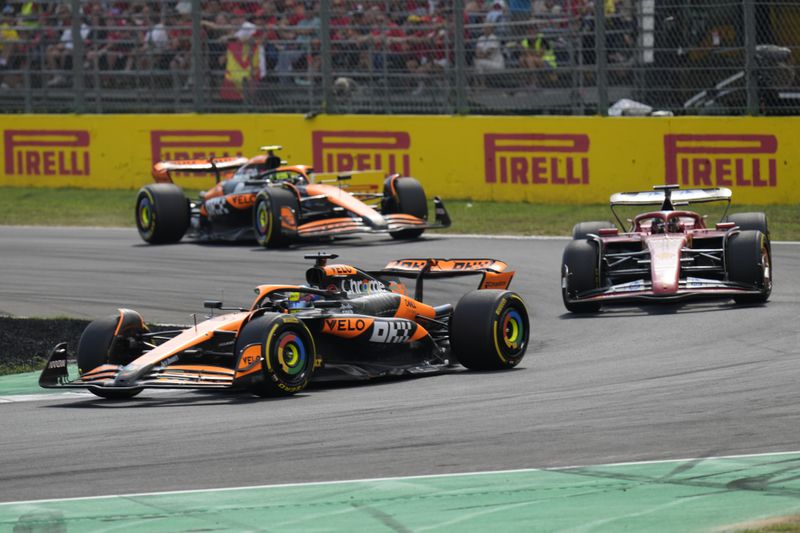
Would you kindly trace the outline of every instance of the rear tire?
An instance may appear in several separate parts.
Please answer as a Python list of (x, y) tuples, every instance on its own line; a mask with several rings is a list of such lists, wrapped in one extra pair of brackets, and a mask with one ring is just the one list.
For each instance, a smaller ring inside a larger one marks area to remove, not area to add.
[(293, 317), (275, 313), (267, 313), (245, 324), (239, 335), (242, 345), (237, 347), (237, 352), (244, 352), (247, 344), (259, 343), (262, 362), (262, 380), (251, 388), (252, 392), (263, 397), (276, 397), (292, 395), (304, 390), (311, 379), (315, 368), (316, 350), (313, 338), (307, 327), (300, 321)]
[[(146, 331), (140, 315), (134, 311), (124, 310), (122, 314), (118, 313), (91, 322), (84, 330), (79, 341), (77, 353), (78, 374), (82, 375), (103, 364), (117, 364), (124, 365), (129, 363), (141, 354), (141, 349), (139, 343), (135, 341), (135, 335)], [(121, 399), (133, 397), (141, 392), (141, 388), (127, 390), (91, 387), (89, 391), (100, 397), (112, 399)]]
[(457, 304), (452, 316), (450, 326), (450, 343), (453, 354), (464, 367), (473, 370), (500, 370), (515, 367), (523, 358), (528, 345), (529, 333), (529, 317), (524, 303), (520, 296), (513, 292), (501, 290), (478, 290), (465, 294)]
[(190, 209), (188, 201), (180, 187), (170, 183), (158, 183), (144, 186), (137, 195), (135, 215), (137, 228), (142, 239), (151, 244), (157, 244), (172, 243), (180, 241), (188, 229), (190, 222)]
[(761, 212), (750, 212), (746, 213), (737, 213), (726, 216), (726, 222), (734, 222), (742, 231), (751, 230), (757, 230), (762, 232), (769, 240), (770, 236), (766, 214)]
[(565, 307), (572, 313), (586, 313), (597, 312), (602, 305), (597, 302), (573, 302), (569, 300), (581, 292), (599, 288), (600, 273), (598, 272), (599, 258), (598, 246), (596, 242), (585, 240), (573, 240), (567, 244), (563, 254), (561, 279), (562, 291), (562, 297)]
[(572, 232), (572, 236), (573, 240), (582, 240), (587, 238), (589, 234), (598, 234), (600, 229), (613, 228), (617, 228), (614, 223), (607, 221), (588, 221), (586, 222), (581, 222), (574, 225)]
[(257, 195), (253, 210), (253, 229), (258, 244), (266, 248), (281, 248), (289, 246), (295, 240), (297, 233), (297, 217), (299, 213), (299, 203), (295, 194), (287, 189), (276, 187), (271, 187), (261, 190)]
[(760, 230), (747, 230), (731, 236), (727, 241), (726, 256), (726, 262), (728, 270), (728, 280), (762, 288), (760, 294), (735, 296), (734, 300), (738, 303), (762, 303), (767, 301), (771, 293), (772, 287), (772, 267), (769, 240)]
[[(410, 177), (400, 177), (393, 180), (393, 192), (391, 178), (384, 181), (384, 192), (383, 213), (388, 214), (399, 213), (411, 215), (427, 221), (428, 217), (428, 204), (424, 189), (417, 179)], [(393, 239), (411, 239), (419, 237), (425, 230), (421, 229), (406, 229), (389, 233)]]

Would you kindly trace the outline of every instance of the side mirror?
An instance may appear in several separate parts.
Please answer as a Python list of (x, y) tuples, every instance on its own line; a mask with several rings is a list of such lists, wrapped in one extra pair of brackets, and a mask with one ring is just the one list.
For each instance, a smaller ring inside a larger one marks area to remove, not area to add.
[(207, 309), (222, 309), (223, 303), (222, 301), (211, 300), (207, 300), (203, 302), (203, 307)]

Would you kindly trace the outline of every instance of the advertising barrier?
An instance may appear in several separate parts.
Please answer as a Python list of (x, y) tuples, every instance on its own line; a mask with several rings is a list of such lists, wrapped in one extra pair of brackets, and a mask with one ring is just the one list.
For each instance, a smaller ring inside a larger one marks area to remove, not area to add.
[[(162, 159), (193, 159), (239, 155), (254, 156), (264, 144), (282, 144), (281, 156), (291, 163), (312, 164), (317, 172), (336, 173), (367, 171), (369, 175), (396, 173), (418, 177), (429, 194), (446, 198), (553, 203), (605, 203), (613, 192), (650, 189), (654, 184), (672, 183), (687, 187), (727, 187), (733, 189), (735, 203), (800, 203), (800, 118), (694, 117), (605, 118), (601, 117), (497, 117), (321, 115), (307, 120), (303, 115), (6, 115), (0, 118), (3, 143), (0, 186), (70, 187), (133, 189), (150, 182), (152, 165)], [(214, 178), (210, 175), (177, 175), (176, 182), (185, 187), (200, 189), (210, 187)]]

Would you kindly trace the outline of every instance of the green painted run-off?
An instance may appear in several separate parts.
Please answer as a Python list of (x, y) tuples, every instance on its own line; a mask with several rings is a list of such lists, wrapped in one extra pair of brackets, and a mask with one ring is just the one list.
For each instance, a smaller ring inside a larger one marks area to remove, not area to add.
[(616, 532), (623, 531), (717, 531), (760, 519), (800, 513), (800, 452), (784, 454), (480, 474), (406, 478), (126, 496), (40, 502), (0, 504), (0, 531), (143, 531), (150, 532), (229, 531), (368, 531), (372, 532), (473, 531), (479, 532), (524, 531)]

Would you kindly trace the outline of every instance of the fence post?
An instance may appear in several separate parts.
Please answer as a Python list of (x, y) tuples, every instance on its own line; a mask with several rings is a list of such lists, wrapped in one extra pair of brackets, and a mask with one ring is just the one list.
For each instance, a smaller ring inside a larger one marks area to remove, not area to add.
[(595, 14), (595, 52), (596, 74), (596, 80), (598, 100), (597, 113), (606, 117), (608, 110), (607, 60), (606, 53), (605, 3), (603, 0), (597, 0), (594, 2)]
[(200, 0), (191, 0), (192, 34), (191, 44), (192, 62), (192, 71), (193, 103), (194, 111), (198, 113), (204, 110), (204, 95), (203, 72), (202, 28), (201, 21), (202, 16)]
[(466, 76), (466, 65), (464, 33), (464, 0), (455, 0), (453, 13), (454, 19), (454, 30), (455, 60), (456, 78), (455, 82), (456, 88), (456, 113), (463, 115), (469, 112), (466, 96), (467, 83)]
[(757, 65), (755, 56), (756, 46), (756, 28), (754, 2), (753, 0), (743, 0), (743, 11), (745, 50), (745, 74), (747, 105), (747, 114), (752, 115), (759, 115), (759, 103), (757, 82), (755, 69)]
[(330, 35), (330, 0), (320, 0), (320, 44), (322, 96), (323, 97), (321, 109), (322, 113), (335, 113), (335, 106), (332, 97), (332, 63)]
[(85, 97), (84, 46), (81, 30), (82, 23), (81, 4), (80, 0), (71, 0), (71, 8), (72, 22), (71, 26), (73, 50), (72, 58), (73, 66), (73, 88), (75, 100), (75, 113), (84, 113), (85, 109)]

